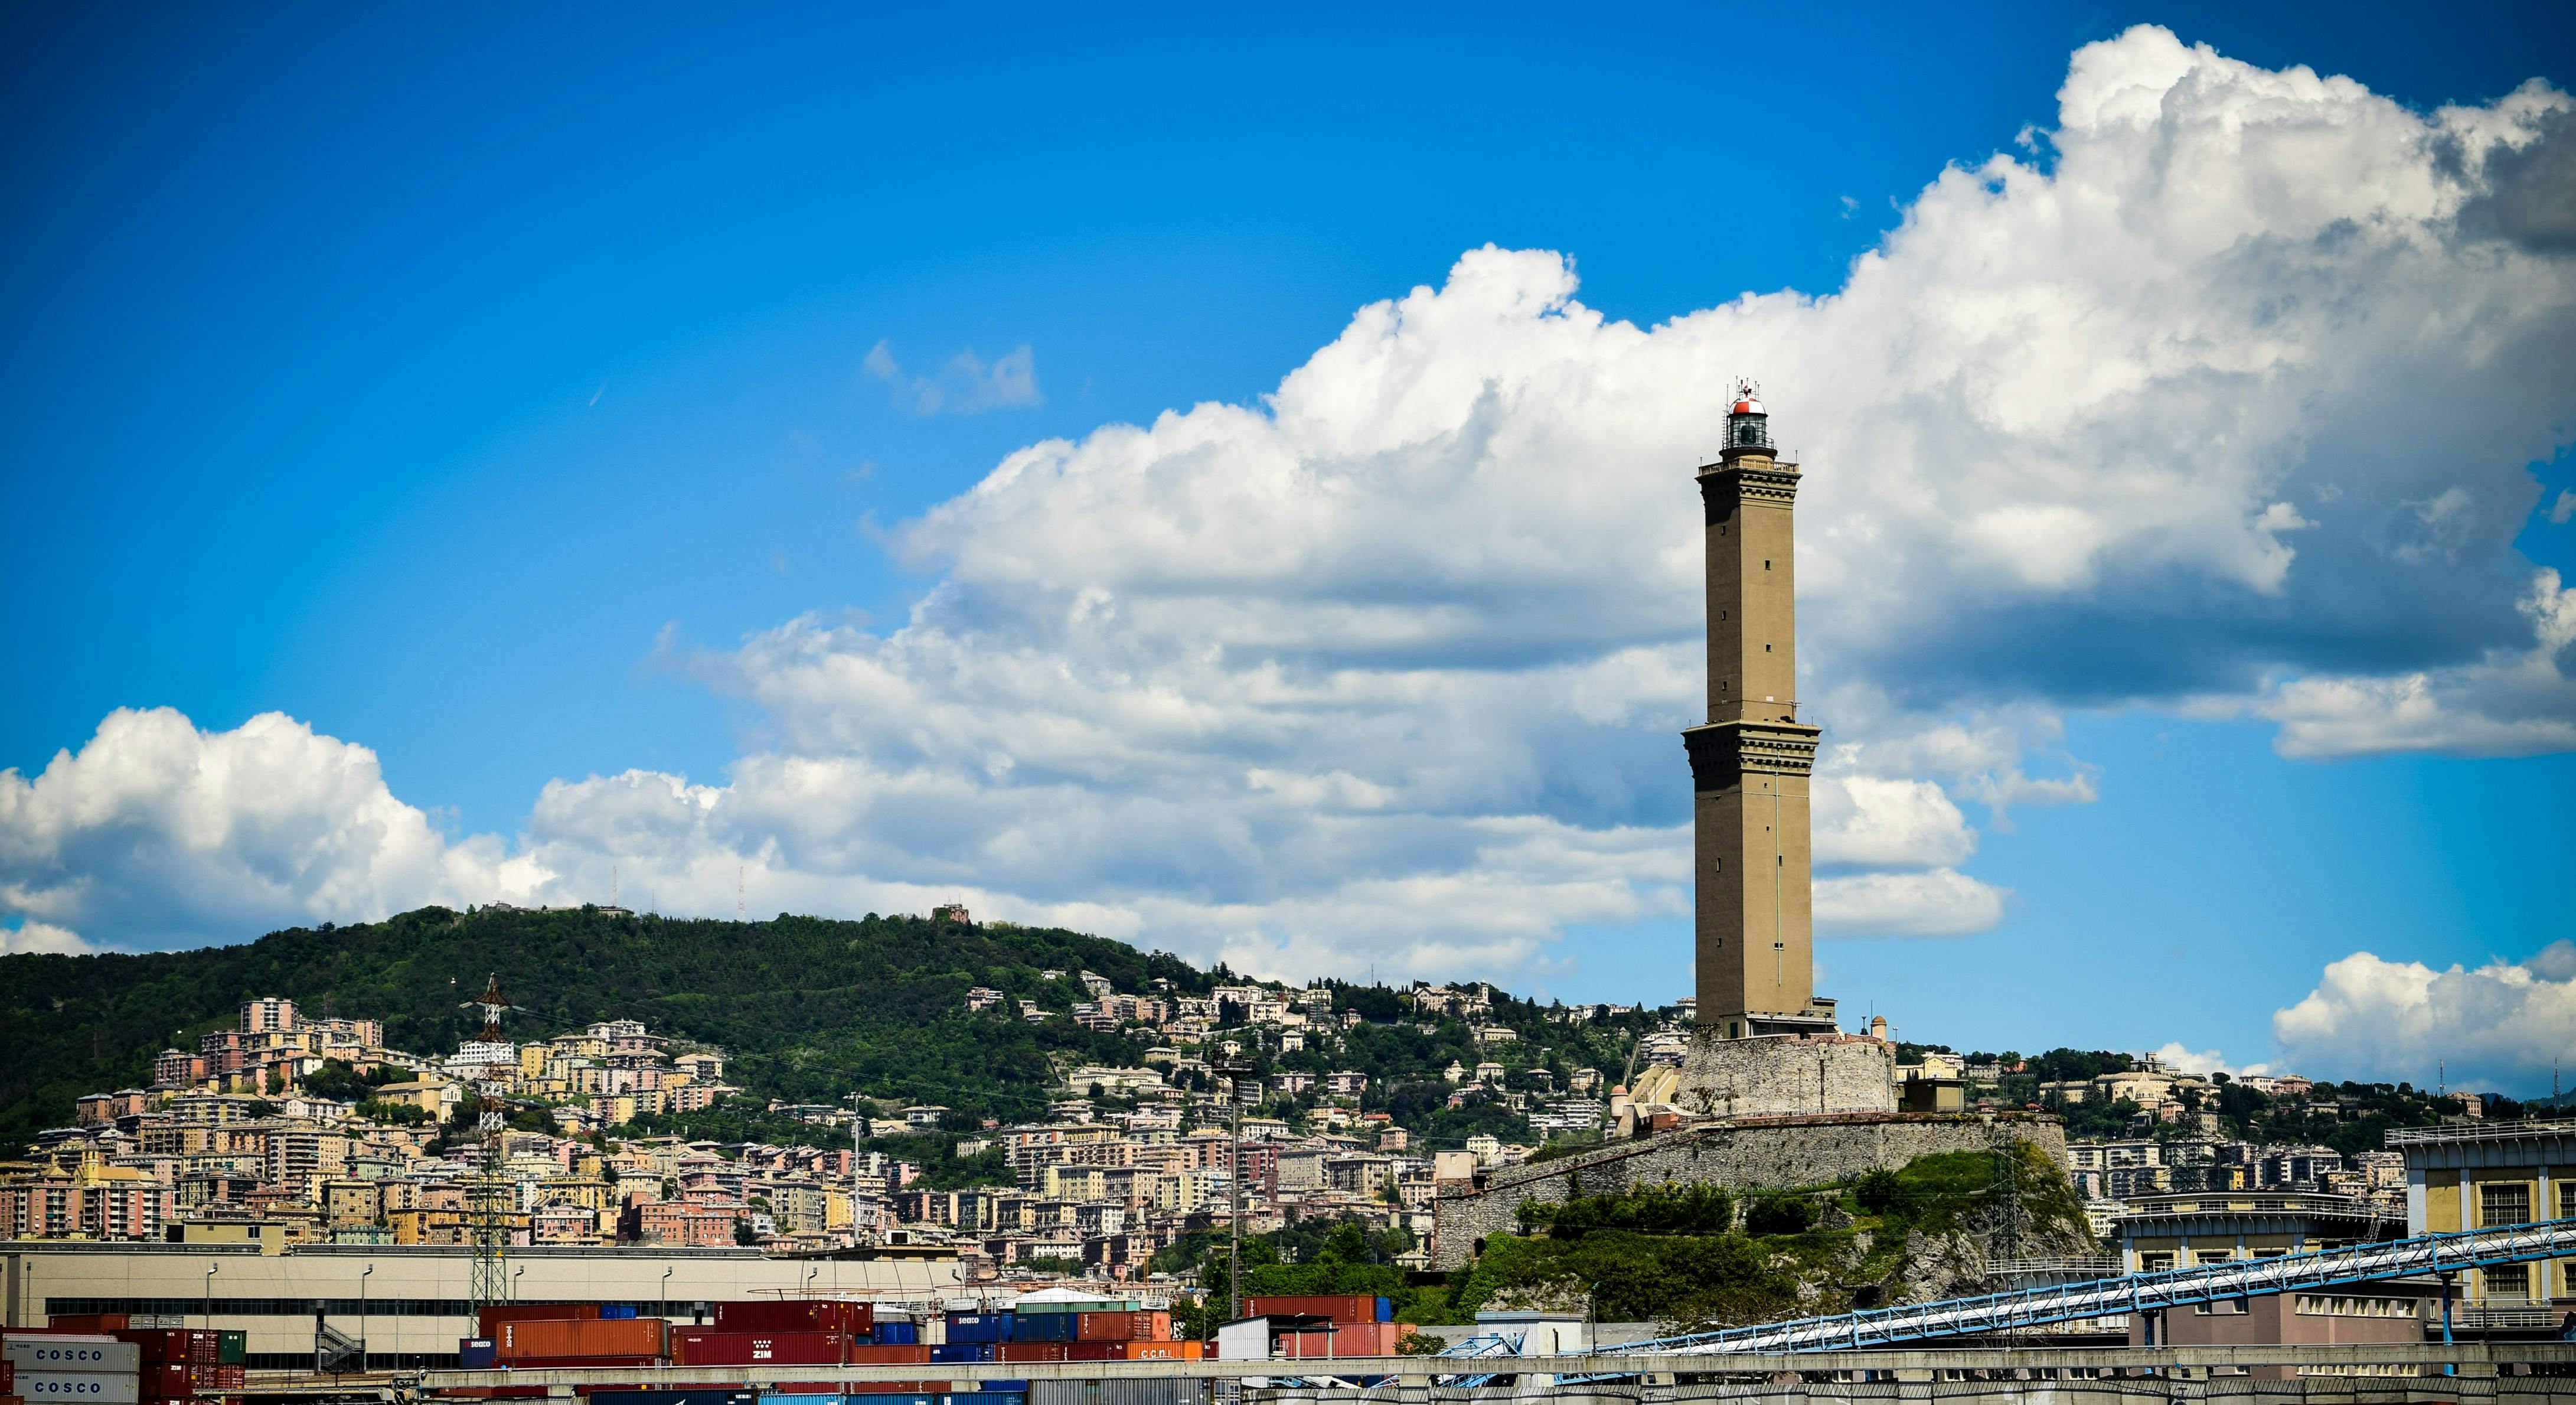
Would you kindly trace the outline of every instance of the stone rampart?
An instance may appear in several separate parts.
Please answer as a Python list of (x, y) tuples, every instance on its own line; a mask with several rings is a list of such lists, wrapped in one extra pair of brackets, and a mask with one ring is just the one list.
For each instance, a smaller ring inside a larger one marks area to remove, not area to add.
[(1705, 1028), (1695, 1032), (1685, 1051), (1672, 1101), (1688, 1116), (1732, 1117), (1896, 1111), (1895, 1049), (1884, 1040), (1840, 1034), (1729, 1039)]
[(1445, 1270), (1463, 1266), (1490, 1234), (1517, 1231), (1517, 1207), (1528, 1199), (1559, 1203), (1573, 1194), (1598, 1195), (1660, 1184), (1712, 1183), (1735, 1189), (1812, 1185), (1845, 1180), (1877, 1168), (1896, 1169), (1923, 1155), (1990, 1148), (1995, 1120), (2006, 1123), (2015, 1137), (2039, 1146), (2061, 1169), (2067, 1160), (2063, 1126), (2055, 1117), (2033, 1114), (1842, 1113), (1746, 1118), (1666, 1132), (1540, 1163), (1495, 1170), (1473, 1190), (1435, 1200), (1435, 1267)]

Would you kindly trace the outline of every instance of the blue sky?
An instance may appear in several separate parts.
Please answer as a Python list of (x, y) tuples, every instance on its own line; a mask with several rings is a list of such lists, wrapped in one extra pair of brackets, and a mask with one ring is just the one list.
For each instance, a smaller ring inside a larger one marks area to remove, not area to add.
[[(1383, 300), (1445, 285), (1469, 250), (1550, 250), (1572, 262), (1580, 306), (1641, 329), (1715, 326), (1704, 371), (1762, 375), (1816, 475), (1904, 457), (1907, 479), (1809, 491), (1802, 543), (1883, 509), (1891, 536), (1823, 544), (1808, 619), (1821, 720), (1859, 748), (1824, 988), (1920, 1037), (1990, 1047), (2099, 1042), (2398, 1077), (2456, 1036), (2455, 1068), (2546, 1091), (2536, 1046), (2576, 1047), (2565, 959), (2576, 767), (2536, 569), (2576, 572), (2565, 363), (2567, 146), (2545, 100), (2511, 142), (2467, 149), (2469, 196), (2427, 218), (2524, 260), (2507, 288), (2472, 258), (2303, 264), (2264, 281), (2204, 250), (2115, 301), (2119, 315), (2251, 301), (2310, 276), (2309, 307), (2369, 286), (2521, 311), (2519, 372), (2464, 371), (2431, 408), (2457, 484), (2322, 467), (2382, 453), (2409, 411), (2366, 392), (2466, 358), (2389, 310), (2324, 328), (2262, 386), (2158, 369), (2065, 413), (2016, 398), (2002, 362), (1970, 358), (1939, 376), (1974, 424), (1825, 383), (1863, 346), (1900, 346), (1947, 286), (2014, 306), (2104, 271), (2052, 269), (2004, 217), (1925, 187), (2001, 153), (2052, 180), (2071, 55), (2149, 22), (2213, 50), (2258, 107), (2267, 73), (2306, 64), (2419, 115), (2572, 82), (2564, 7), (2473, 7), (2429, 29), (2413, 8), (2172, 6), (1754, 14), (1690, 8), (1571, 20), (1555, 9), (979, 15), (559, 7), (529, 13), (179, 7), (7, 14), (0, 402), (8, 432), (0, 706), (0, 922), (100, 946), (180, 945), (439, 898), (599, 896), (601, 863), (671, 910), (729, 910), (738, 865), (755, 909), (911, 907), (923, 892), (1279, 970), (1482, 975), (1571, 998), (1667, 999), (1684, 989), (1687, 942), (1668, 859), (1688, 799), (1668, 711), (1697, 600), (1558, 543), (1493, 576), (1440, 552), (1566, 515), (1483, 516), (1548, 462), (1429, 501), (1417, 530), (1250, 567), (1152, 514), (1168, 472), (1244, 475), (1229, 440), (1090, 497), (961, 498), (1018, 449), (1064, 438), (1081, 466), (1119, 459), (1095, 431), (1212, 401), (1255, 406)], [(2050, 460), (2042, 505), (1904, 545), (1899, 494), (1995, 433)], [(2368, 102), (2304, 95), (2356, 164), (2248, 179), (2255, 221), (2396, 180)], [(2064, 487), (2104, 462), (2234, 455), (2210, 513), (2119, 536), (2156, 493)], [(1331, 720), (1218, 719), (1269, 673), (1193, 672), (1180, 640), (1340, 678)], [(2021, 530), (2098, 552), (1991, 598), (1947, 574), (1966, 544)], [(1580, 671), (1645, 706), (1584, 701), (1484, 733), (1454, 717)], [(1874, 249), (1904, 294), (1697, 322), (1743, 293), (1834, 294)], [(1692, 511), (1686, 469), (1662, 489), (1582, 491), (1653, 538)], [(310, 732), (236, 762), (185, 753), (271, 712)], [(1131, 611), (1088, 645), (1036, 621), (1089, 587)], [(1103, 746), (1161, 701), (1190, 718), (1188, 742)], [(117, 709), (174, 708), (196, 738), (100, 732)], [(1518, 385), (1464, 332), (1421, 364)], [(2389, 1052), (2356, 1033), (2402, 1005), (2428, 1032)], [(1429, 735), (1485, 737), (1496, 750), (1407, 769)], [(862, 818), (834, 810), (836, 784), (910, 797)], [(666, 814), (582, 783), (637, 770)], [(1070, 798), (1101, 807), (1075, 839), (1035, 822)], [(213, 794), (205, 776), (235, 764), (290, 784)], [(1367, 838), (1305, 823), (1305, 811), (1378, 816)], [(1092, 710), (1052, 701), (1045, 668), (1082, 679)], [(99, 763), (38, 795), (58, 751)], [(1916, 264), (1888, 241), (1917, 212)]]

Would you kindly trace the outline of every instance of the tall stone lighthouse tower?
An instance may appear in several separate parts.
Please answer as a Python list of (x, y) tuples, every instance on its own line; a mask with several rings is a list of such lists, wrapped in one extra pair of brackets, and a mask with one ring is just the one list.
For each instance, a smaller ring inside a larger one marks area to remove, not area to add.
[(1820, 729), (1798, 722), (1796, 700), (1793, 508), (1801, 471), (1774, 448), (1765, 408), (1748, 382), (1731, 405), (1719, 460), (1698, 473), (1705, 523), (1709, 694), (1706, 723), (1683, 732), (1694, 784), (1697, 1016), (1704, 1033), (1722, 1038), (1833, 1032), (1833, 1002), (1813, 993), (1809, 787)]

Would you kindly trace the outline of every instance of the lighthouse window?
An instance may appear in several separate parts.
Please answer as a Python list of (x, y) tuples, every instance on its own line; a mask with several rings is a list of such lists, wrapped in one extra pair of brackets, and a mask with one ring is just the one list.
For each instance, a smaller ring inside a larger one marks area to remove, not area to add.
[(1772, 562), (1767, 558), (1764, 563), (1764, 567), (1767, 571), (1772, 568)]
[(1765, 652), (1771, 652), (1772, 648), (1771, 644), (1765, 643)]

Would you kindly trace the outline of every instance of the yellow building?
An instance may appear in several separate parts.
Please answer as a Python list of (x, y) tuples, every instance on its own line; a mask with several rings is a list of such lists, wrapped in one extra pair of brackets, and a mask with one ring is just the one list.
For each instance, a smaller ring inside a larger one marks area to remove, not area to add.
[[(2473, 1123), (2391, 1131), (2388, 1148), (2405, 1156), (2409, 1229), (2417, 1234), (2492, 1228), (2541, 1220), (2576, 1218), (2576, 1123)], [(2474, 1308), (2500, 1310), (2554, 1308), (2562, 1319), (2576, 1303), (2576, 1260), (2483, 1269), (2464, 1276), (2464, 1300)]]

